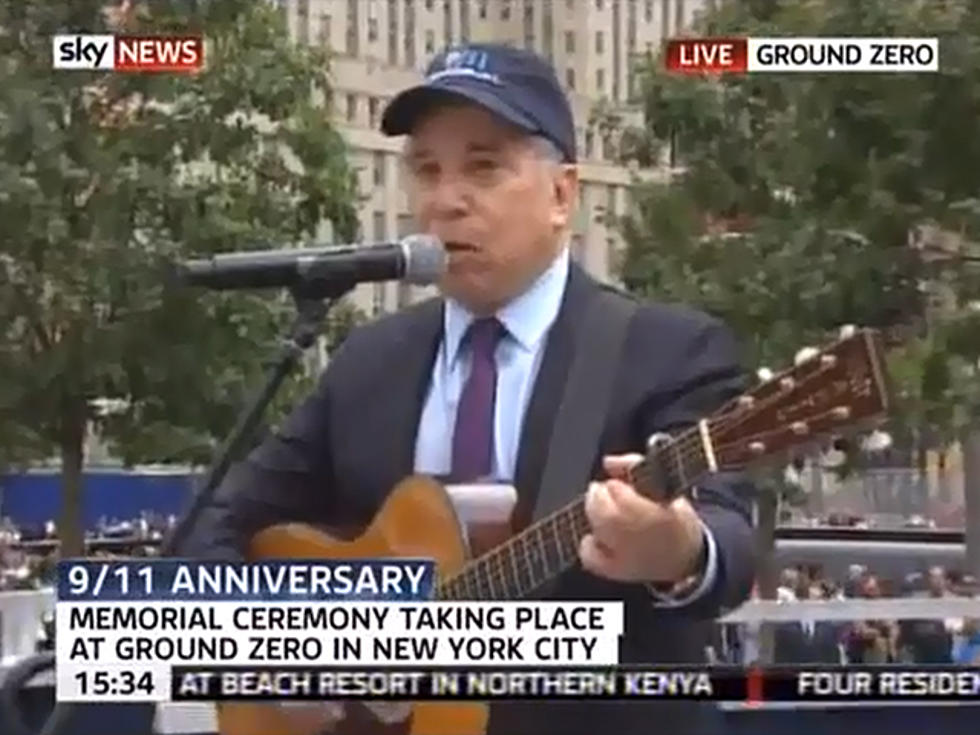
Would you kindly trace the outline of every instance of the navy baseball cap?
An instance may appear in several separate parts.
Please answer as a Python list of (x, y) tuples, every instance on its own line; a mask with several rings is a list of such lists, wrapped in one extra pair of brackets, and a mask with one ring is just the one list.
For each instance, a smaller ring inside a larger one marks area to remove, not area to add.
[(426, 69), (424, 83), (398, 93), (384, 109), (381, 125), (382, 133), (393, 136), (410, 134), (421, 113), (438, 102), (453, 98), (477, 104), (532, 135), (539, 135), (553, 142), (568, 162), (576, 161), (576, 143), (574, 121), (569, 102), (550, 64), (534, 53), (502, 44), (470, 44), (451, 48), (438, 55)]

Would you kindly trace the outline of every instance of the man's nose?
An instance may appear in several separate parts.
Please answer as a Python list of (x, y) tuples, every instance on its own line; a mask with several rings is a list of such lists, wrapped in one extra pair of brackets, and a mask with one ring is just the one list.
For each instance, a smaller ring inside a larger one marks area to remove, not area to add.
[(429, 206), (433, 215), (443, 218), (457, 217), (465, 214), (468, 209), (468, 197), (464, 183), (459, 177), (451, 174), (442, 174), (430, 191)]

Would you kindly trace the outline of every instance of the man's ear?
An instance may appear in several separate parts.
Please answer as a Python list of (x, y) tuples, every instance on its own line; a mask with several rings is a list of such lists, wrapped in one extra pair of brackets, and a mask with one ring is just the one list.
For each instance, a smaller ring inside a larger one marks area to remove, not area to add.
[(569, 226), (577, 208), (580, 185), (577, 166), (566, 164), (561, 164), (556, 167), (553, 179), (553, 210), (552, 223), (558, 228), (565, 228)]

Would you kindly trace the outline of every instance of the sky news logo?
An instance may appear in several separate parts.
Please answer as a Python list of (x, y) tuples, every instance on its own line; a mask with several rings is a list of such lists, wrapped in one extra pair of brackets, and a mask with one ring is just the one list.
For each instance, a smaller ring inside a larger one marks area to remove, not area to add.
[(53, 36), (53, 65), (54, 69), (77, 70), (176, 72), (195, 72), (203, 69), (204, 55), (203, 37), (195, 36), (130, 36), (79, 34), (66, 34)]

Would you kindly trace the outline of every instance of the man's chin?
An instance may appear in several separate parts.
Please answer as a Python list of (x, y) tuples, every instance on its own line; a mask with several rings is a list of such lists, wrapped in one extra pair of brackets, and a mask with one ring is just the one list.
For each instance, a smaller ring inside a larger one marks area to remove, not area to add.
[(471, 311), (478, 314), (494, 312), (500, 305), (501, 298), (497, 294), (497, 290), (483, 278), (476, 277), (472, 274), (451, 274), (444, 279), (440, 287), (443, 296), (457, 301)]

